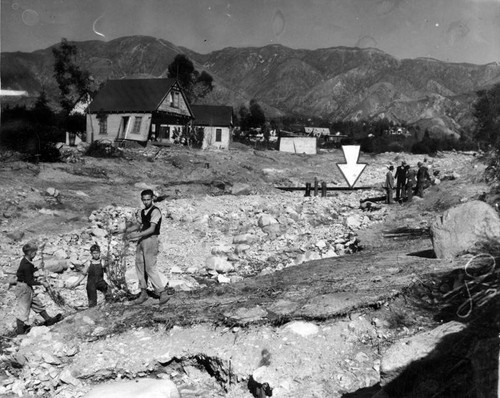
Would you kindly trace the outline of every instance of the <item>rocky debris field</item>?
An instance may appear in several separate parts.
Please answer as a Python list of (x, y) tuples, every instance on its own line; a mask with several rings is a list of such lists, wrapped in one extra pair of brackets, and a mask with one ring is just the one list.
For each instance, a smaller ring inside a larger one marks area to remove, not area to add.
[[(0, 377), (0, 393), (16, 396), (83, 396), (96, 383), (151, 377), (173, 380), (183, 396), (216, 397), (274, 396), (279, 397), (324, 396), (371, 396), (379, 390), (382, 351), (402, 337), (412, 337), (437, 325), (426, 306), (408, 305), (400, 293), (426, 279), (425, 275), (452, 271), (464, 263), (448, 262), (410, 254), (432, 250), (427, 229), (435, 216), (449, 207), (477, 198), (489, 189), (481, 180), (484, 166), (474, 154), (448, 153), (429, 159), (434, 178), (424, 201), (418, 198), (411, 204), (388, 206), (374, 200), (372, 207), (360, 206), (361, 201), (382, 196), (381, 186), (389, 161), (397, 165), (403, 159), (413, 165), (423, 157), (398, 154), (385, 154), (360, 160), (370, 164), (358, 183), (368, 190), (330, 192), (326, 198), (276, 190), (275, 186), (301, 186), (315, 178), (335, 186), (345, 185), (334, 163), (343, 161), (340, 150), (311, 156), (247, 150), (204, 152), (151, 147), (126, 150), (120, 159), (95, 159), (73, 154), (66, 164), (32, 165), (13, 159), (2, 164), (2, 226), (0, 263), (1, 309), (2, 360), (8, 365)], [(73, 290), (66, 288), (77, 279), (79, 265), (89, 257), (90, 244), (99, 243), (104, 256), (126, 268), (126, 283), (132, 294), (137, 291), (134, 267), (134, 246), (124, 241), (121, 233), (126, 222), (134, 219), (141, 190), (151, 186), (162, 200), (157, 203), (164, 217), (158, 263), (166, 284), (176, 291), (169, 303), (160, 308), (153, 298), (138, 308), (127, 304), (123, 296), (116, 295), (118, 303), (100, 305), (88, 311), (84, 284)], [(33, 327), (29, 335), (12, 338), (14, 293), (7, 285), (18, 264), (22, 244), (35, 238), (42, 245), (46, 274), (53, 288), (64, 298), (65, 307), (59, 308), (41, 291), (50, 313), (65, 312), (65, 321), (52, 327), (38, 326), (39, 320), (32, 316)], [(418, 292), (417, 298), (432, 305), (435, 296)], [(385, 365), (387, 373), (400, 371), (401, 365)], [(413, 232), (401, 239), (400, 227)], [(435, 349), (432, 342), (423, 352)]]

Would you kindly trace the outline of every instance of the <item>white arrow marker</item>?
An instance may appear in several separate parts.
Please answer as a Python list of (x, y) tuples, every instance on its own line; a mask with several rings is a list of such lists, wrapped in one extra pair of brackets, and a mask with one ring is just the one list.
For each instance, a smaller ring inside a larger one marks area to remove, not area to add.
[(353, 188), (362, 173), (367, 165), (368, 164), (362, 163), (358, 163), (360, 150), (360, 145), (343, 145), (342, 148), (344, 156), (346, 163), (336, 163), (339, 169), (343, 175), (346, 181), (350, 188)]

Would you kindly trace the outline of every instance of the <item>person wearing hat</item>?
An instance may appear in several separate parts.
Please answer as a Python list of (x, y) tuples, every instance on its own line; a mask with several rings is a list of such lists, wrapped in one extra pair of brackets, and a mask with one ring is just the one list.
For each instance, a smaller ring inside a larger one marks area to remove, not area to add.
[(406, 170), (406, 176), (407, 176), (405, 188), (405, 195), (407, 203), (411, 203), (412, 201), (413, 196), (416, 183), (416, 171), (408, 165), (405, 166)]
[(40, 280), (34, 276), (37, 269), (33, 263), (33, 259), (37, 256), (38, 246), (34, 243), (30, 242), (21, 247), (24, 254), (16, 274), (17, 278), (16, 299), (17, 301), (15, 310), (15, 314), (17, 325), (17, 334), (25, 334), (29, 329), (27, 323), (29, 319), (30, 309), (41, 315), (45, 321), (45, 326), (50, 326), (62, 319), (61, 313), (52, 318), (47, 312), (42, 302), (36, 294), (33, 287), (39, 285), (48, 287), (48, 281)]
[(405, 200), (405, 188), (407, 176), (406, 162), (402, 161), (400, 166), (397, 167), (395, 175), (396, 181), (396, 201), (401, 202), (404, 198)]
[(427, 168), (422, 162), (418, 162), (417, 164), (418, 168), (417, 175), (417, 181), (415, 191), (415, 195), (420, 197), (423, 198), (423, 192), (425, 185), (429, 180), (430, 182), (430, 176)]
[(386, 204), (390, 204), (394, 203), (393, 197), (394, 183), (394, 177), (392, 173), (393, 173), (394, 167), (393, 165), (388, 165), (388, 170), (386, 174), (386, 178), (384, 183), (383, 186), (386, 192)]

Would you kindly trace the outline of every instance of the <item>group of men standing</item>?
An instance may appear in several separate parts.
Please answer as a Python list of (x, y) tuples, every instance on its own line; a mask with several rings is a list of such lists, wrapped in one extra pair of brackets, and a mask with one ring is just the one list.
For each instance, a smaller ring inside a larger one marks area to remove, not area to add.
[[(418, 162), (417, 167), (418, 167), (417, 171), (405, 162), (407, 161), (402, 161), (400, 166), (397, 167), (395, 174), (394, 175), (394, 165), (389, 165), (385, 181), (383, 186), (386, 191), (386, 203), (389, 204), (395, 203), (396, 200), (398, 203), (407, 202), (412, 202), (413, 195), (423, 197), (423, 191), (425, 186), (430, 180), (430, 176), (427, 168), (424, 163)], [(395, 201), (394, 199), (394, 188), (396, 191)]]

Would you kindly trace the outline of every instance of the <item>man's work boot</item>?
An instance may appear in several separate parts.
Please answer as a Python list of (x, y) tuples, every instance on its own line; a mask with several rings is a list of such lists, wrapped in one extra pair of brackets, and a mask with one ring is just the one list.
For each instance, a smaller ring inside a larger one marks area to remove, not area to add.
[(16, 331), (17, 335), (25, 334), (29, 329), (29, 326), (27, 325), (22, 321), (18, 319), (16, 319)]
[(51, 318), (50, 321), (46, 322), (47, 326), (50, 326), (62, 320), (63, 319), (63, 315), (59, 313), (56, 316)]
[(162, 305), (167, 303), (171, 298), (174, 295), (175, 291), (174, 289), (170, 287), (166, 287), (160, 294), (159, 304)]
[(40, 314), (46, 322), (44, 324), (47, 326), (51, 326), (58, 322), (62, 319), (62, 314), (58, 314), (54, 317), (50, 317), (46, 311), (45, 310), (40, 313)]
[(148, 295), (146, 289), (141, 289), (141, 293), (139, 297), (133, 301), (133, 304), (141, 304), (148, 300)]

